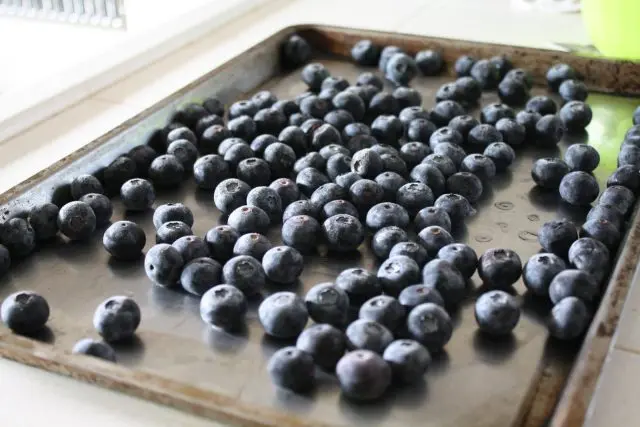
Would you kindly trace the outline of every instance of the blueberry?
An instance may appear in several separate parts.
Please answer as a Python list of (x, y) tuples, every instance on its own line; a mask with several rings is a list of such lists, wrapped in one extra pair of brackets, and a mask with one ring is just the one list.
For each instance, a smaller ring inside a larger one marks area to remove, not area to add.
[(343, 174), (336, 176), (334, 180), (336, 184), (347, 190), (356, 182), (362, 179), (359, 175), (353, 172), (348, 172)]
[(358, 212), (354, 205), (349, 202), (345, 200), (333, 200), (324, 205), (322, 209), (322, 218), (326, 219), (335, 215), (342, 214), (347, 214), (356, 217), (358, 216)]
[(599, 191), (599, 186), (595, 178), (591, 175), (585, 172), (579, 171), (575, 171), (569, 173), (563, 177), (560, 183), (559, 190), (560, 195), (563, 200), (572, 205), (582, 206), (591, 204), (598, 197)]
[(341, 137), (342, 141), (349, 143), (348, 142), (352, 139), (358, 136), (369, 136), (371, 132), (369, 127), (363, 123), (355, 122), (357, 123), (351, 123), (346, 125), (342, 131)]
[[(258, 134), (269, 134), (276, 135), (285, 128), (288, 122), (287, 117), (279, 110), (271, 107), (259, 110), (253, 117), (253, 119), (256, 125), (256, 130)], [(304, 112), (302, 106), (301, 104), (301, 111)]]
[(438, 226), (450, 232), (452, 224), (449, 215), (445, 209), (430, 206), (422, 209), (416, 214), (414, 221), (415, 227), (420, 230), (430, 226)]
[(418, 68), (413, 58), (403, 53), (397, 53), (390, 57), (385, 67), (385, 77), (397, 84), (402, 85), (408, 85), (413, 78), (415, 78), (418, 72)]
[(441, 247), (437, 253), (438, 258), (447, 262), (460, 272), (465, 278), (470, 278), (476, 270), (478, 259), (477, 255), (471, 247), (465, 244), (459, 243), (451, 243)]
[(640, 169), (640, 147), (625, 143), (621, 146), (617, 161), (618, 167), (628, 165), (630, 165), (637, 169)]
[(523, 110), (518, 112), (515, 118), (516, 122), (525, 127), (526, 140), (533, 140), (536, 135), (536, 128), (537, 122), (543, 117), (539, 113)]
[(548, 115), (552, 115), (556, 114), (557, 110), (557, 106), (553, 100), (550, 96), (541, 95), (532, 97), (527, 103), (525, 107), (526, 111), (536, 112), (543, 116)]
[(496, 127), (490, 124), (479, 124), (470, 130), (467, 139), (468, 144), (484, 147), (494, 142), (503, 142), (503, 137), (502, 132), (498, 131)]
[(339, 252), (347, 252), (356, 250), (364, 240), (364, 229), (358, 218), (345, 214), (339, 214), (326, 219), (323, 224), (323, 229), (326, 240), (331, 250)]
[(586, 271), (596, 277), (598, 284), (608, 273), (609, 263), (610, 257), (610, 253), (606, 246), (601, 242), (592, 238), (586, 237), (582, 237), (574, 242), (569, 249), (568, 254), (568, 259), (571, 264), (578, 269)]
[(371, 320), (363, 319), (358, 319), (353, 322), (347, 327), (345, 332), (348, 346), (351, 350), (368, 350), (380, 354), (382, 354), (387, 346), (393, 341), (393, 336), (390, 330), (380, 323)]
[(290, 175), (296, 160), (296, 156), (294, 150), (290, 147), (280, 142), (276, 142), (266, 146), (263, 157), (265, 161), (270, 165), (272, 177), (287, 177)]
[(344, 333), (335, 327), (328, 324), (315, 324), (306, 329), (301, 333), (296, 342), (296, 347), (300, 350), (312, 356), (314, 363), (327, 372), (333, 372), (339, 360), (344, 354), (346, 350), (346, 342)]
[(224, 125), (224, 120), (222, 115), (210, 114), (199, 119), (196, 125), (195, 130), (195, 134), (197, 137), (197, 139), (201, 138), (205, 130), (210, 127), (214, 125), (220, 125), (220, 126)]
[(233, 253), (235, 256), (244, 255), (250, 256), (260, 261), (261, 261), (265, 253), (272, 248), (272, 243), (264, 235), (257, 233), (248, 233), (239, 237), (233, 248)]
[(379, 142), (395, 146), (399, 146), (399, 140), (404, 136), (404, 126), (400, 119), (392, 115), (380, 115), (371, 123), (371, 133)]
[(412, 258), (405, 256), (396, 256), (392, 258), (389, 258), (381, 264), (378, 270), (377, 276), (384, 292), (389, 295), (396, 296), (406, 287), (419, 281), (420, 273), (420, 269), (418, 265)]
[(453, 331), (453, 327), (451, 319), (445, 310), (440, 306), (433, 303), (423, 303), (413, 308), (409, 313), (407, 320), (407, 326), (410, 337), (426, 347), (431, 352), (440, 352), (450, 339)]
[(322, 90), (329, 89), (335, 89), (339, 91), (343, 91), (349, 86), (349, 82), (345, 78), (338, 76), (329, 76), (323, 80), (321, 87)]
[(301, 274), (304, 266), (304, 260), (299, 251), (294, 248), (287, 246), (277, 246), (267, 251), (264, 255), (262, 262), (263, 268), (268, 279), (275, 283), (284, 284), (290, 284), (296, 282)]
[(437, 167), (427, 164), (421, 163), (413, 168), (410, 174), (411, 179), (416, 182), (425, 184), (431, 189), (434, 196), (439, 196), (445, 191), (445, 178), (441, 171)]
[(227, 284), (220, 284), (214, 286), (203, 294), (200, 303), (200, 315), (203, 321), (208, 324), (226, 331), (236, 331), (241, 329), (244, 325), (248, 305), (244, 294), (237, 287)]
[(311, 48), (307, 41), (297, 34), (293, 34), (284, 41), (281, 46), (281, 59), (283, 64), (288, 67), (294, 68), (307, 62), (311, 56)]
[(308, 291), (305, 297), (305, 305), (310, 317), (317, 323), (325, 323), (337, 327), (343, 327), (347, 324), (348, 310), (350, 302), (347, 293), (341, 288), (331, 283), (322, 283), (314, 286)]
[(476, 302), (475, 307), (475, 316), (479, 329), (484, 333), (495, 336), (502, 336), (510, 334), (517, 324), (520, 318), (520, 308), (515, 298), (506, 292), (498, 290), (494, 290), (481, 295)]
[(159, 285), (167, 287), (173, 287), (178, 282), (184, 263), (179, 251), (174, 247), (166, 243), (159, 243), (154, 246), (147, 252), (144, 263), (145, 271), (150, 280)]
[(228, 137), (221, 142), (217, 149), (217, 151), (221, 156), (225, 156), (230, 149), (234, 146), (239, 144), (243, 144), (243, 146), (237, 154), (243, 154), (243, 152), (248, 152), (245, 146), (247, 145), (246, 141), (240, 138), (234, 137)]
[(357, 350), (348, 353), (340, 359), (336, 367), (336, 374), (343, 394), (349, 399), (360, 401), (372, 401), (380, 398), (385, 392), (391, 383), (392, 377), (392, 371), (389, 365), (379, 355), (374, 352), (366, 350)]
[(570, 168), (563, 160), (556, 158), (540, 158), (534, 162), (531, 172), (532, 178), (536, 184), (542, 188), (550, 190), (555, 190), (559, 189), (561, 181), (570, 172)]
[(578, 73), (569, 65), (563, 63), (555, 64), (549, 68), (546, 74), (547, 83), (552, 91), (557, 92), (561, 84), (566, 80), (574, 79), (578, 78)]
[(475, 174), (468, 172), (459, 172), (452, 175), (447, 179), (446, 186), (446, 190), (451, 193), (459, 194), (466, 198), (470, 203), (476, 203), (481, 198), (483, 191), (483, 186), (482, 182)]
[(431, 153), (429, 146), (421, 142), (414, 141), (412, 142), (408, 142), (402, 145), (400, 149), (400, 154), (402, 158), (406, 163), (409, 167), (413, 167), (420, 163), (427, 155)]
[(180, 140), (186, 140), (194, 144), (197, 143), (197, 138), (195, 134), (189, 127), (183, 126), (179, 126), (169, 131), (166, 138), (166, 145), (169, 146), (172, 142)]
[(222, 125), (213, 125), (204, 130), (200, 138), (199, 138), (197, 147), (200, 153), (205, 154), (211, 154), (217, 152), (222, 142), (232, 137), (231, 132), (227, 128)]
[(195, 145), (191, 142), (183, 139), (171, 142), (167, 149), (167, 154), (175, 156), (180, 162), (185, 169), (189, 169), (193, 167), (194, 164), (198, 157), (198, 150)]
[(283, 243), (296, 249), (303, 253), (309, 253), (316, 249), (320, 234), (320, 225), (316, 219), (310, 216), (304, 215), (298, 215), (288, 219), (283, 223), (282, 230), (282, 239)]
[(586, 217), (586, 221), (599, 221), (603, 220), (608, 222), (614, 225), (617, 230), (621, 230), (624, 225), (624, 216), (617, 207), (612, 205), (599, 203), (597, 205), (590, 209)]
[[(348, 111), (344, 109), (335, 109), (337, 110), (330, 111), (325, 115), (324, 120), (327, 123), (335, 127), (337, 130), (342, 131), (347, 125), (355, 122), (356, 120), (352, 114)], [(363, 102), (360, 97), (354, 94), (349, 94), (356, 98), (361, 102)], [(336, 97), (341, 94), (340, 92)], [(363, 112), (364, 110), (364, 103), (363, 106)]]
[(383, 355), (384, 360), (388, 363), (391, 368), (394, 377), (398, 382), (408, 384), (419, 382), (426, 371), (431, 361), (431, 356), (426, 348), (416, 341), (404, 339), (394, 341), (388, 346)]
[(210, 255), (206, 242), (202, 239), (193, 235), (180, 237), (171, 244), (180, 254), (184, 263), (186, 263), (196, 258), (207, 257)]
[(496, 88), (501, 78), (500, 73), (493, 63), (486, 59), (482, 59), (475, 62), (471, 68), (470, 73), (471, 77), (478, 81), (485, 90)]
[(485, 124), (489, 124), (495, 126), (498, 121), (503, 118), (515, 119), (515, 111), (508, 106), (504, 104), (498, 103), (491, 103), (482, 108), (480, 118), (481, 123)]
[(384, 83), (382, 79), (375, 74), (371, 72), (363, 72), (357, 77), (356, 81), (356, 85), (361, 86), (371, 85), (375, 87), (380, 90), (383, 90)]
[(149, 168), (148, 175), (154, 185), (161, 187), (174, 187), (179, 185), (182, 181), (185, 170), (182, 164), (176, 156), (169, 154), (162, 155), (153, 160)]
[(558, 143), (564, 135), (564, 126), (560, 118), (554, 115), (545, 115), (536, 123), (536, 142), (542, 146), (552, 146)]
[(220, 211), (226, 214), (230, 214), (232, 211), (246, 203), (246, 197), (250, 190), (250, 186), (243, 181), (234, 178), (230, 178), (221, 182), (216, 187), (214, 193), (214, 204)]
[(525, 140), (526, 136), (526, 128), (522, 124), (518, 123), (515, 119), (511, 118), (503, 118), (497, 121), (495, 126), (497, 130), (501, 133), (503, 141), (510, 145), (514, 146), (518, 146), (522, 144)]
[(456, 116), (448, 123), (447, 127), (454, 130), (458, 131), (462, 136), (464, 141), (466, 141), (470, 131), (472, 129), (480, 124), (477, 119), (470, 115), (465, 114), (465, 115)]
[(505, 55), (496, 55), (489, 59), (491, 65), (498, 70), (499, 78), (502, 79), (507, 75), (507, 73), (513, 69), (513, 64), (509, 58)]
[(435, 132), (437, 128), (436, 125), (429, 120), (421, 118), (417, 118), (408, 123), (406, 127), (406, 133), (408, 140), (412, 141), (416, 141), (424, 143), (429, 143), (431, 135)]
[(303, 300), (294, 293), (290, 292), (277, 292), (264, 299), (260, 305), (258, 311), (258, 316), (266, 334), (279, 339), (287, 339), (296, 338), (303, 330), (308, 320), (308, 313)]
[(524, 83), (530, 90), (533, 86), (533, 78), (529, 72), (521, 68), (515, 68), (508, 71), (505, 75), (503, 79), (511, 79), (520, 81)]
[(549, 291), (549, 287), (554, 277), (567, 268), (566, 264), (561, 257), (552, 253), (539, 253), (532, 256), (525, 264), (522, 272), (522, 276), (525, 287), (534, 294), (540, 296), (547, 296)]
[(422, 163), (429, 164), (438, 168), (441, 172), (446, 179), (457, 171), (456, 167), (453, 161), (448, 157), (442, 155), (436, 154), (431, 154), (423, 159)]
[(42, 241), (51, 239), (56, 236), (58, 231), (57, 218), (60, 209), (55, 205), (51, 203), (46, 203), (41, 205), (33, 207), (30, 211), (27, 219), (28, 223), (34, 231), (36, 239)]
[(587, 86), (582, 82), (578, 80), (573, 79), (569, 79), (562, 82), (559, 87), (558, 91), (563, 100), (568, 102), (573, 101), (579, 101), (583, 102), (587, 99), (588, 93)]
[(355, 153), (352, 158), (351, 165), (351, 170), (357, 173), (364, 178), (374, 178), (382, 172), (383, 166), (382, 160), (377, 152), (373, 151), (370, 149), (364, 149)]
[(259, 135), (252, 140), (250, 147), (254, 152), (257, 155), (263, 156), (265, 151), (268, 146), (279, 141), (275, 136), (267, 134), (263, 134)]
[(339, 93), (333, 98), (332, 103), (334, 108), (338, 110), (345, 110), (351, 115), (354, 120), (349, 121), (351, 122), (356, 121), (360, 121), (364, 118), (365, 110), (365, 105), (362, 99), (357, 95), (351, 92), (344, 91)]
[(496, 173), (496, 166), (490, 158), (481, 154), (471, 154), (464, 158), (460, 168), (461, 172), (468, 172), (473, 174), (482, 180), (486, 182), (492, 179)]
[(388, 257), (401, 256), (406, 256), (414, 260), (418, 265), (421, 269), (429, 259), (426, 249), (421, 245), (417, 243), (408, 241), (401, 241), (393, 245), (393, 246), (388, 254)]
[(223, 263), (233, 256), (233, 249), (240, 235), (235, 229), (227, 225), (221, 225), (211, 228), (206, 234), (204, 239), (208, 246), (211, 256), (216, 260)]
[(296, 114), (300, 114), (300, 110), (298, 105), (294, 101), (290, 100), (279, 100), (273, 104), (272, 108), (279, 110), (283, 114), (291, 119), (291, 115), (292, 116)]
[(188, 103), (179, 107), (176, 112), (172, 119), (172, 122), (182, 123), (189, 128), (193, 129), (199, 119), (209, 114), (209, 111), (205, 109), (201, 104), (193, 103)]
[(308, 167), (299, 172), (296, 178), (296, 183), (300, 190), (303, 194), (309, 197), (311, 196), (313, 192), (323, 185), (329, 183), (328, 177), (316, 169)]
[(424, 303), (433, 303), (442, 307), (445, 305), (444, 300), (438, 290), (423, 284), (416, 284), (403, 289), (398, 298), (399, 303), (404, 307), (407, 313), (417, 306)]
[(381, 259), (385, 259), (388, 257), (393, 246), (400, 242), (404, 242), (409, 240), (407, 233), (402, 229), (396, 226), (388, 226), (378, 230), (374, 235), (371, 242), (371, 246), (372, 250), (377, 257)]
[(124, 182), (135, 177), (137, 170), (136, 163), (131, 158), (124, 156), (120, 156), (104, 169), (103, 174), (103, 181), (105, 189), (108, 193), (114, 193), (118, 191)]
[(396, 299), (387, 295), (380, 295), (372, 298), (367, 301), (360, 307), (359, 314), (359, 318), (376, 322), (384, 326), (391, 331), (398, 329), (401, 325), (405, 316), (405, 309)]
[(501, 102), (513, 106), (520, 106), (525, 104), (529, 98), (530, 94), (529, 92), (530, 88), (522, 79), (514, 78), (504, 78), (498, 85), (498, 94)]
[(350, 52), (352, 58), (357, 64), (365, 66), (375, 66), (378, 62), (380, 55), (380, 50), (379, 46), (375, 45), (371, 40), (360, 40), (352, 47)]
[(399, 109), (402, 111), (408, 108), (413, 107), (421, 109), (420, 105), (422, 104), (422, 97), (419, 91), (415, 89), (407, 87), (401, 86), (397, 88), (392, 92), (392, 96), (397, 99)]
[(191, 227), (184, 223), (180, 221), (168, 221), (163, 224), (157, 229), (156, 234), (156, 243), (165, 243), (172, 244), (178, 239), (185, 236), (193, 235)]
[(202, 189), (209, 190), (215, 189), (215, 188), (221, 181), (230, 178), (231, 174), (228, 165), (220, 155), (210, 154), (199, 158), (193, 165), (193, 175), (197, 186)]
[(247, 205), (262, 209), (268, 216), (271, 222), (275, 223), (275, 222), (279, 221), (282, 216), (282, 202), (277, 192), (270, 187), (262, 186), (258, 186), (249, 191), (247, 195)]
[(540, 244), (545, 251), (557, 255), (562, 258), (566, 258), (570, 247), (578, 238), (578, 233), (575, 225), (570, 221), (562, 219), (545, 222), (538, 231), (538, 240)]
[(431, 119), (438, 127), (446, 126), (453, 118), (457, 116), (464, 115), (465, 111), (463, 107), (458, 103), (454, 101), (450, 100), (446, 100), (436, 103), (431, 112)]
[(116, 362), (116, 354), (114, 349), (108, 344), (104, 342), (94, 340), (89, 338), (85, 338), (77, 342), (72, 349), (72, 354), (81, 354), (94, 357), (111, 362)]
[(371, 207), (381, 202), (384, 198), (384, 191), (380, 185), (374, 181), (366, 179), (362, 179), (355, 182), (349, 189), (349, 195), (354, 206), (363, 214), (367, 212)]
[(455, 82), (457, 89), (461, 94), (467, 104), (473, 105), (477, 104), (480, 99), (482, 95), (482, 87), (478, 81), (469, 76), (463, 76), (458, 78)]
[(635, 201), (635, 196), (632, 191), (625, 187), (621, 186), (610, 186), (604, 190), (598, 202), (600, 204), (614, 206), (624, 216), (628, 216), (632, 211)]
[(451, 193), (446, 193), (438, 197), (434, 203), (434, 207), (443, 209), (449, 216), (452, 223), (458, 223), (463, 221), (465, 217), (473, 216), (477, 213), (476, 209), (472, 207), (468, 200), (462, 195)]
[(326, 159), (317, 152), (309, 152), (304, 156), (298, 159), (295, 163), (293, 168), (295, 173), (298, 173), (305, 168), (310, 167), (320, 170), (324, 169), (326, 166)]
[(293, 346), (289, 346), (280, 349), (272, 355), (267, 366), (272, 382), (279, 387), (301, 394), (307, 393), (313, 389), (315, 385), (315, 370), (314, 361), (311, 355)]
[(366, 223), (369, 228), (373, 230), (378, 230), (384, 227), (391, 226), (396, 226), (400, 228), (406, 228), (410, 221), (409, 216), (405, 208), (395, 203), (387, 202), (380, 203), (370, 208), (366, 216)]
[(393, 172), (401, 175), (406, 176), (408, 172), (407, 166), (403, 159), (401, 158), (399, 154), (385, 153), (381, 155), (381, 157), (383, 164), (383, 169), (387, 171)]
[(382, 188), (384, 192), (384, 201), (396, 201), (396, 195), (402, 186), (406, 185), (407, 181), (399, 174), (395, 172), (384, 172), (375, 177), (375, 182), (379, 184)]
[(587, 220), (583, 225), (580, 231), (580, 235), (583, 237), (591, 237), (603, 243), (612, 251), (616, 250), (620, 242), (622, 237), (618, 228), (615, 224), (610, 222), (605, 219), (600, 219), (596, 220)]
[(352, 160), (349, 155), (343, 153), (339, 153), (331, 156), (327, 161), (326, 169), (329, 179), (335, 180), (338, 176), (343, 175), (350, 172)]
[(314, 218), (318, 218), (318, 207), (313, 203), (309, 200), (299, 200), (290, 204), (285, 210), (282, 217), (283, 223), (289, 219), (295, 216), (302, 215), (307, 215)]
[(462, 147), (448, 142), (444, 142), (436, 145), (433, 150), (433, 153), (438, 155), (443, 156), (450, 158), (456, 167), (459, 168), (462, 162), (467, 155)]
[(224, 265), (222, 271), (223, 282), (234, 286), (248, 296), (256, 295), (265, 286), (266, 280), (266, 274), (259, 260), (249, 255), (238, 255), (228, 260)]
[(422, 74), (426, 76), (434, 76), (439, 74), (443, 67), (444, 63), (441, 52), (433, 50), (423, 50), (416, 53), (415, 57), (415, 61), (417, 66)]
[(552, 302), (556, 304), (564, 298), (571, 296), (579, 298), (586, 302), (591, 302), (596, 298), (598, 291), (598, 283), (589, 273), (582, 270), (574, 269), (567, 269), (557, 274), (553, 279), (549, 287), (549, 295)]
[(516, 157), (515, 152), (507, 143), (501, 142), (494, 142), (487, 146), (484, 151), (484, 156), (492, 160), (496, 168), (496, 172), (503, 172), (509, 168), (514, 162)]
[(614, 186), (622, 186), (628, 188), (636, 194), (640, 191), (640, 171), (632, 165), (627, 165), (618, 167), (609, 177), (607, 181), (607, 187)]
[(259, 110), (271, 107), (277, 101), (277, 97), (269, 91), (263, 90), (254, 94), (250, 99), (250, 100), (257, 108)]
[(550, 335), (558, 339), (565, 340), (571, 340), (579, 337), (586, 331), (591, 319), (591, 315), (585, 303), (577, 297), (567, 297), (558, 302), (552, 309), (548, 322), (548, 326)]
[(596, 169), (600, 161), (600, 157), (598, 151), (592, 146), (585, 144), (574, 144), (569, 146), (565, 153), (565, 161), (572, 171), (578, 171), (591, 172)]
[(126, 260), (133, 260), (139, 258), (146, 243), (146, 237), (142, 228), (134, 222), (128, 221), (118, 221), (110, 226), (105, 232), (103, 236), (103, 244), (106, 250), (115, 258)]
[(139, 306), (134, 300), (125, 296), (115, 296), (107, 299), (100, 304), (94, 313), (93, 322), (94, 327), (106, 342), (113, 342), (130, 340), (133, 336), (141, 321), (141, 315)]
[(248, 144), (244, 142), (232, 144), (224, 153), (224, 160), (229, 164), (230, 168), (235, 169), (236, 171), (240, 170), (243, 172), (245, 172), (244, 168), (239, 170), (238, 166), (242, 161), (247, 159), (254, 158), (255, 154)]
[(268, 229), (270, 222), (269, 215), (262, 209), (255, 206), (245, 205), (237, 208), (228, 215), (227, 223), (241, 234), (255, 232), (264, 234)]
[(480, 277), (487, 286), (491, 288), (497, 288), (506, 289), (512, 286), (518, 279), (521, 275), (522, 271), (522, 264), (520, 258), (516, 252), (510, 249), (498, 249), (494, 248), (486, 251), (481, 255), (478, 261), (478, 273)]
[(220, 283), (222, 267), (218, 262), (210, 258), (203, 257), (194, 259), (185, 265), (180, 276), (180, 283), (185, 290), (191, 294), (201, 296), (210, 289)]
[(463, 102), (466, 101), (465, 96), (460, 87), (456, 82), (449, 82), (441, 86), (436, 93), (435, 98), (437, 102), (448, 100), (459, 102)]
[(454, 65), (454, 71), (458, 77), (466, 76), (470, 76), (471, 70), (476, 61), (474, 57), (466, 55), (459, 57), (456, 61)]
[(243, 160), (238, 163), (237, 170), (237, 177), (248, 184), (249, 186), (253, 187), (266, 182), (270, 181), (271, 175), (270, 165), (265, 161), (258, 158), (252, 157)]
[(4, 324), (15, 333), (23, 335), (30, 335), (36, 333), (44, 327), (49, 317), (50, 309), (46, 299), (37, 293), (30, 291), (19, 291), (8, 296), (2, 303), (0, 310), (1, 317)]
[(138, 178), (134, 178), (124, 183), (120, 191), (120, 195), (125, 208), (130, 211), (144, 211), (150, 208), (155, 200), (155, 191), (152, 184), (147, 180)]
[(229, 107), (229, 112), (228, 114), (229, 120), (233, 120), (238, 117), (245, 116), (253, 117), (257, 113), (259, 109), (256, 104), (248, 100), (242, 100), (234, 103)]
[(103, 194), (104, 190), (102, 185), (96, 177), (92, 175), (84, 174), (76, 177), (71, 181), (70, 186), (71, 197), (75, 200), (79, 199), (83, 196), (87, 194), (92, 193)]
[(430, 257), (435, 257), (441, 248), (454, 242), (453, 238), (448, 231), (441, 227), (437, 226), (429, 226), (419, 231), (418, 236), (420, 242), (425, 248)]
[(373, 96), (368, 105), (367, 112), (372, 117), (376, 117), (384, 115), (391, 115), (398, 114), (400, 110), (397, 99), (393, 97), (391, 93), (385, 92), (379, 92)]
[[(76, 201), (65, 204), (60, 210), (58, 216), (58, 227), (61, 233), (71, 240), (87, 240), (95, 230), (97, 222), (95, 213), (88, 204), (80, 201)], [(33, 229), (25, 223), (27, 222), (23, 220), (25, 227), (19, 227), (13, 228), (20, 233), (14, 235), (22, 237), (20, 241), (15, 240), (9, 244), (3, 237), (2, 241), (8, 248), (11, 252), (21, 256), (32, 251), (34, 246), (33, 238), (34, 236)], [(10, 227), (19, 217), (11, 220), (7, 223)]]

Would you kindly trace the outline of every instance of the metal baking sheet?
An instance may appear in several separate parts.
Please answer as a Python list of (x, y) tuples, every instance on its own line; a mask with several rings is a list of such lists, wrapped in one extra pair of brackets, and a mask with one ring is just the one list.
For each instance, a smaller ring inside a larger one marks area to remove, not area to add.
[[(153, 286), (144, 273), (143, 262), (118, 262), (110, 258), (102, 246), (99, 230), (89, 242), (67, 242), (62, 239), (38, 249), (34, 255), (18, 263), (0, 282), (0, 298), (27, 287), (46, 296), (53, 311), (46, 331), (34, 340), (14, 336), (0, 327), (0, 355), (204, 415), (243, 425), (312, 426), (488, 426), (533, 425), (551, 415), (579, 346), (549, 342), (543, 318), (551, 307), (528, 296), (520, 280), (515, 287), (525, 313), (511, 338), (494, 342), (477, 333), (473, 312), (474, 297), (483, 291), (476, 275), (472, 292), (460, 309), (452, 314), (456, 329), (444, 352), (436, 357), (423, 381), (414, 387), (393, 388), (384, 399), (371, 405), (354, 404), (341, 397), (335, 378), (321, 373), (317, 390), (312, 396), (300, 396), (274, 389), (264, 368), (271, 354), (283, 344), (265, 337), (256, 315), (257, 302), (251, 308), (247, 331), (240, 335), (231, 335), (211, 329), (201, 321), (198, 311), (199, 299), (186, 293)], [(285, 74), (278, 68), (278, 46), (290, 30), (277, 34), (158, 105), (1, 196), (2, 214), (8, 217), (46, 200), (65, 200), (65, 184), (80, 173), (92, 173), (151, 137), (155, 129), (164, 126), (178, 105), (215, 94), (227, 104), (266, 88), (284, 100), (306, 90), (297, 70)], [(535, 232), (543, 222), (563, 215), (581, 224), (587, 212), (568, 207), (555, 195), (536, 191), (529, 172), (534, 159), (544, 156), (559, 156), (570, 143), (587, 142), (597, 147), (603, 159), (595, 174), (602, 185), (615, 166), (618, 148), (638, 99), (591, 93), (588, 100), (595, 115), (587, 133), (566, 138), (555, 148), (542, 151), (528, 147), (521, 150), (512, 169), (494, 180), (477, 206), (480, 213), (455, 234), (458, 240), (469, 243), (479, 254), (492, 247), (514, 248), (524, 261), (539, 250)], [(67, 354), (76, 340), (95, 335), (91, 321), (95, 306), (111, 295), (129, 295), (141, 305), (142, 323), (133, 344), (117, 345), (118, 365)], [(341, 270), (358, 265), (375, 271), (378, 264), (366, 243), (355, 255), (338, 257), (322, 254), (306, 257), (305, 268), (299, 284), (285, 289), (303, 293), (315, 284), (333, 280)], [(159, 193), (156, 203), (181, 202), (192, 208), (196, 219), (193, 229), (199, 236), (222, 221), (209, 192), (199, 191), (190, 179), (179, 190)], [(318, 42), (329, 40), (322, 29), (309, 29), (310, 38), (319, 49), (318, 57), (332, 73), (353, 81), (362, 70), (339, 56), (344, 45)], [(150, 213), (127, 214), (116, 199), (113, 220), (128, 219), (139, 223), (147, 233), (147, 250), (153, 245), (155, 232)], [(426, 109), (433, 105), (436, 89), (452, 77), (418, 78), (411, 85), (421, 91)], [(487, 52), (501, 53), (500, 47), (470, 44)], [(497, 101), (496, 93), (484, 93), (482, 104)], [(279, 227), (274, 227), (268, 236), (279, 243)], [(526, 64), (530, 56), (515, 56), (516, 65)], [(384, 38), (382, 34), (365, 32), (361, 36)], [(532, 94), (546, 94), (544, 87), (536, 87)], [(331, 29), (328, 34), (341, 34), (340, 29)], [(402, 46), (402, 36), (395, 36), (398, 44)], [(456, 52), (444, 51), (448, 59)], [(265, 289), (265, 294), (281, 289)], [(541, 56), (544, 51), (529, 51)]]

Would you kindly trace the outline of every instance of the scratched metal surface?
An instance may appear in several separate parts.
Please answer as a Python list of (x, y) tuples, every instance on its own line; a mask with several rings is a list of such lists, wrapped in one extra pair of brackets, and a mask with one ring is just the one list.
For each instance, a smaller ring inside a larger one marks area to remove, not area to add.
[[(336, 380), (321, 374), (319, 388), (312, 396), (302, 397), (274, 390), (264, 369), (268, 358), (281, 344), (265, 338), (253, 305), (249, 315), (248, 329), (237, 337), (212, 330), (202, 323), (198, 314), (198, 299), (183, 292), (154, 287), (145, 276), (142, 261), (127, 263), (112, 261), (102, 246), (100, 231), (89, 242), (71, 243), (60, 240), (38, 250), (36, 254), (16, 265), (0, 282), (0, 297), (28, 287), (46, 296), (52, 309), (48, 332), (39, 337), (64, 352), (80, 338), (95, 335), (91, 323), (94, 308), (105, 298), (118, 294), (131, 295), (141, 306), (143, 320), (134, 343), (116, 347), (120, 365), (146, 371), (236, 398), (242, 402), (286, 411), (309, 422), (337, 425), (422, 426), (507, 426), (515, 422), (533, 382), (547, 342), (542, 315), (549, 308), (532, 302), (520, 281), (514, 288), (524, 305), (524, 315), (510, 340), (489, 342), (477, 333), (473, 313), (473, 297), (482, 291), (476, 275), (472, 295), (454, 315), (455, 332), (444, 353), (437, 356), (424, 381), (413, 387), (393, 389), (385, 399), (373, 405), (355, 405), (341, 398)], [(516, 250), (524, 261), (539, 250), (535, 234), (541, 223), (561, 215), (582, 222), (585, 213), (565, 207), (556, 196), (536, 192), (530, 177), (530, 166), (536, 157), (561, 154), (570, 142), (587, 141), (598, 148), (603, 159), (596, 173), (601, 185), (615, 166), (617, 151), (637, 100), (593, 94), (588, 98), (595, 115), (587, 134), (562, 140), (557, 149), (544, 152), (522, 149), (511, 171), (495, 179), (478, 204), (479, 214), (455, 233), (458, 240), (469, 243), (479, 254), (491, 247), (507, 247)], [(52, 189), (79, 173), (93, 171), (146, 139), (153, 129), (163, 125), (177, 104), (190, 100), (199, 100), (215, 92), (227, 103), (258, 89), (270, 89), (281, 98), (291, 98), (305, 89), (297, 71), (287, 75), (279, 74), (274, 53), (278, 44), (273, 41), (249, 52), (231, 68), (226, 68), (188, 90), (134, 126), (125, 126), (94, 150), (90, 150), (25, 193), (13, 194), (5, 209), (14, 212), (52, 197)], [(366, 243), (356, 255), (336, 257), (321, 255), (307, 257), (301, 282), (293, 288), (301, 294), (318, 282), (331, 281), (343, 268), (359, 266), (375, 270), (377, 263)], [(183, 202), (193, 210), (196, 218), (194, 230), (199, 236), (221, 221), (210, 192), (197, 191), (190, 180), (177, 191), (160, 194), (156, 203)], [(129, 215), (116, 200), (113, 221), (125, 218), (138, 222), (147, 233), (147, 250), (155, 241), (151, 213)], [(426, 108), (433, 106), (436, 89), (450, 78), (418, 78), (412, 85), (421, 91)], [(322, 60), (332, 73), (353, 80), (361, 70), (345, 61), (328, 58)], [(483, 103), (496, 101), (495, 94), (485, 93)], [(273, 228), (269, 237), (279, 242), (279, 228)], [(540, 87), (533, 94), (546, 92)]]

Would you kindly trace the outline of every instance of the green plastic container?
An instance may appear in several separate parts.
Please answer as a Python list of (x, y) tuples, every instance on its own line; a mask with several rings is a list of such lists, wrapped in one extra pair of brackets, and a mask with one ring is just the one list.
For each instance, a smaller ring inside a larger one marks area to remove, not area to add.
[(604, 56), (612, 58), (640, 61), (640, 0), (582, 0), (582, 14), (585, 25), (593, 43)]

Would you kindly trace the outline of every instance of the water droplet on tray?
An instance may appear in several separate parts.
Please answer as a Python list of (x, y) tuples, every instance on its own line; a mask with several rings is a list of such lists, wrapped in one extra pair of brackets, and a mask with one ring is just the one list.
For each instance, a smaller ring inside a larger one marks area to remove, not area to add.
[(538, 238), (537, 234), (536, 234), (532, 232), (523, 230), (518, 232), (518, 236), (521, 240), (526, 241), (536, 241), (537, 243)]
[(497, 202), (493, 205), (497, 208), (501, 210), (507, 211), (513, 209), (514, 205), (512, 202), (506, 201), (499, 201), (501, 202)]
[(535, 214), (531, 214), (527, 216), (528, 219), (533, 222), (539, 221), (539, 216)]

